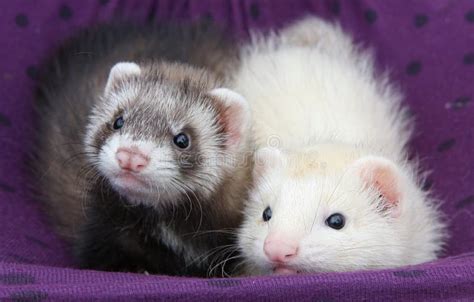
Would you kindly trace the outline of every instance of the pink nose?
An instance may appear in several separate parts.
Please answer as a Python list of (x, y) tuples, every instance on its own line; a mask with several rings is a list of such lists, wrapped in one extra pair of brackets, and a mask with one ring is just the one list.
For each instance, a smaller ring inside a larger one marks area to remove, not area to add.
[(264, 243), (264, 251), (269, 260), (276, 262), (279, 262), (283, 263), (287, 262), (296, 256), (298, 252), (298, 243), (295, 241), (288, 238), (285, 238), (280, 235), (269, 235), (266, 239)]
[(142, 153), (138, 148), (119, 148), (116, 153), (116, 158), (120, 167), (124, 170), (128, 170), (134, 172), (141, 172), (149, 163), (149, 158)]

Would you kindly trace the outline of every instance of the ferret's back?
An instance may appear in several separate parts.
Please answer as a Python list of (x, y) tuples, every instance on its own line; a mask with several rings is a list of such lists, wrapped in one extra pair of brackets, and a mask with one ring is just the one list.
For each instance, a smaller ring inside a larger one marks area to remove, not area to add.
[(254, 110), (256, 139), (260, 145), (267, 144), (267, 140), (271, 136), (270, 144), (275, 144), (278, 138), (281, 147), (307, 146), (319, 142), (336, 139), (341, 142), (382, 146), (390, 152), (400, 153), (409, 136), (409, 128), (404, 111), (400, 109), (401, 96), (390, 86), (385, 75), (375, 75), (371, 54), (359, 50), (350, 43), (331, 41), (331, 45), (324, 45), (327, 40), (339, 38), (329, 27), (330, 38), (324, 39), (313, 45), (306, 45), (291, 43), (281, 43), (281, 37), (274, 36), (247, 49), (243, 56), (241, 66), (235, 77), (236, 90), (242, 93), (248, 100)]

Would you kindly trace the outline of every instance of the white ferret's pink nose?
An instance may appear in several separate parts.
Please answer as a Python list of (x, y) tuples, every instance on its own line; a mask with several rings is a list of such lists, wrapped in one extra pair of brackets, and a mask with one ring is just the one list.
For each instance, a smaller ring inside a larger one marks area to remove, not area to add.
[(135, 148), (119, 148), (116, 153), (116, 158), (119, 165), (123, 170), (128, 170), (134, 172), (141, 172), (149, 163), (149, 158), (141, 152), (138, 148), (134, 147)]
[(286, 238), (281, 235), (276, 234), (272, 234), (267, 237), (264, 243), (264, 251), (269, 260), (276, 262), (280, 262), (283, 263), (287, 262), (296, 256), (298, 252), (298, 246), (299, 246), (298, 242), (286, 237)]

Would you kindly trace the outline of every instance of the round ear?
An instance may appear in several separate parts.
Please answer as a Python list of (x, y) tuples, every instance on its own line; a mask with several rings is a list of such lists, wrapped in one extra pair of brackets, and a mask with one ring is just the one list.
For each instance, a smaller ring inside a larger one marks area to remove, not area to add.
[(120, 62), (116, 64), (111, 68), (109, 75), (105, 88), (104, 93), (106, 94), (110, 92), (110, 91), (118, 81), (131, 76), (136, 75), (140, 75), (141, 71), (140, 67), (135, 63), (129, 62)]
[(223, 127), (227, 135), (226, 145), (228, 149), (233, 151), (237, 150), (248, 134), (251, 121), (251, 115), (249, 105), (243, 96), (227, 88), (217, 88), (209, 92), (209, 95), (213, 97), (217, 102), (219, 115), (219, 120)]
[(284, 156), (280, 150), (276, 148), (270, 147), (259, 148), (255, 153), (255, 160), (253, 174), (254, 178), (257, 179), (263, 175), (267, 171), (271, 168), (279, 168), (283, 166), (286, 161)]
[(402, 175), (396, 164), (389, 160), (381, 157), (372, 156), (368, 156), (363, 158), (356, 160), (353, 165), (362, 179), (366, 187), (372, 188), (378, 191), (381, 196), (381, 203), (380, 208), (386, 210), (390, 210), (392, 217), (397, 217), (400, 215), (400, 211), (399, 207), (402, 200)]

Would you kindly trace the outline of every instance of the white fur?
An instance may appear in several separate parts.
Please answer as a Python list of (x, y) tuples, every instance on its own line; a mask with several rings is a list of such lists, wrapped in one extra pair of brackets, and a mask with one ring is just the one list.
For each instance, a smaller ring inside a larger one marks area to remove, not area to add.
[(135, 63), (129, 62), (119, 62), (112, 67), (105, 87), (105, 94), (109, 93), (115, 83), (119, 80), (121, 80), (129, 76), (136, 75), (140, 75), (141, 71), (140, 67)]
[(246, 100), (239, 94), (229, 89), (225, 88), (217, 88), (210, 91), (210, 94), (220, 98), (224, 103), (228, 105), (237, 104), (237, 106), (242, 107), (245, 112), (248, 108), (248, 104)]
[(190, 242), (186, 240), (183, 240), (183, 237), (178, 235), (169, 225), (165, 223), (160, 223), (160, 237), (162, 238), (162, 242), (170, 249), (174, 251), (174, 252), (178, 254), (182, 254), (185, 259), (186, 263), (198, 263), (197, 259), (200, 259), (200, 256), (206, 251), (199, 250)]
[[(416, 168), (406, 161), (407, 153), (405, 148), (411, 133), (411, 126), (400, 104), (402, 97), (390, 84), (386, 75), (375, 74), (371, 54), (358, 48), (339, 26), (314, 18), (308, 18), (266, 38), (258, 37), (244, 50), (242, 63), (234, 78), (234, 89), (242, 94), (250, 103), (254, 118), (254, 129), (258, 148), (270, 144), (278, 150), (257, 152), (255, 182), (245, 214), (245, 221), (240, 232), (239, 245), (244, 257), (248, 273), (260, 274), (271, 273), (274, 266), (263, 253), (263, 242), (268, 234), (279, 233), (282, 237), (299, 240), (298, 255), (285, 265), (299, 272), (338, 271), (390, 267), (419, 263), (435, 259), (442, 246), (445, 230), (431, 199), (420, 189)], [(398, 206), (399, 216), (393, 217), (384, 210), (376, 191), (365, 184), (357, 170), (357, 163), (365, 160), (379, 164), (388, 163), (401, 192)], [(325, 224), (325, 220), (333, 213), (341, 213), (347, 218), (345, 227), (336, 231)], [(268, 205), (272, 208), (273, 215), (270, 221), (264, 222), (261, 215)]]
[[(161, 197), (163, 200), (167, 200), (174, 195), (168, 196), (170, 192), (169, 188), (172, 187), (171, 179), (179, 177), (178, 168), (177, 163), (167, 160), (172, 157), (170, 147), (165, 145), (160, 147), (153, 142), (145, 140), (135, 140), (127, 135), (114, 134), (105, 142), (98, 156), (99, 160), (98, 165), (100, 170), (107, 178), (117, 191), (127, 196), (131, 202), (136, 201), (152, 206), (157, 205), (156, 200)], [(116, 158), (116, 153), (119, 148), (130, 148), (136, 146), (144, 156), (150, 158), (150, 162), (145, 169), (135, 176), (139, 182), (122, 181), (120, 177), (121, 169)]]
[[(280, 137), (282, 147), (287, 148), (297, 146), (311, 145), (318, 141), (333, 140), (355, 144), (363, 141), (378, 146), (387, 144), (388, 154), (400, 154), (409, 136), (409, 128), (400, 106), (401, 95), (389, 85), (386, 75), (374, 75), (372, 58), (369, 53), (358, 51), (355, 45), (347, 42), (350, 38), (342, 35), (339, 28), (323, 23), (327, 33), (314, 33), (330, 40), (330, 44), (326, 45), (326, 39), (322, 39), (315, 45), (305, 46), (286, 44), (287, 38), (285, 31), (279, 36), (257, 41), (245, 50), (241, 66), (235, 77), (235, 90), (240, 92), (250, 103), (255, 117), (255, 132), (258, 145), (266, 145), (269, 137)], [(301, 30), (307, 31), (306, 23), (300, 23)], [(308, 25), (314, 26), (315, 20), (308, 19)]]

